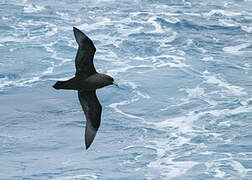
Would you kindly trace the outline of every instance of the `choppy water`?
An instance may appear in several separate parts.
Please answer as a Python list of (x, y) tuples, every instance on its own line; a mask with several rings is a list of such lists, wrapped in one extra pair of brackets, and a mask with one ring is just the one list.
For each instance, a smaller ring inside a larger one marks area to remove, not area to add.
[[(243, 180), (252, 179), (252, 26), (252, 1), (248, 0), (215, 1), (207, 0), (192, 1), (186, 0), (118, 0), (83, 1), (79, 0), (44, 1), (32, 0), (1, 0), (0, 5), (0, 173), (0, 179), (52, 179), (56, 180), (69, 179), (170, 179), (174, 180), (195, 179), (220, 179)], [(120, 85), (120, 89), (113, 87), (107, 87), (98, 91), (98, 96), (103, 107), (102, 123), (94, 142), (88, 151), (84, 151), (84, 116), (77, 98), (77, 93), (72, 91), (56, 91), (51, 86), (56, 80), (69, 78), (75, 73), (74, 60), (77, 46), (72, 31), (72, 26), (76, 26), (82, 30), (93, 40), (97, 49), (95, 57), (95, 65), (98, 71), (112, 75)]]

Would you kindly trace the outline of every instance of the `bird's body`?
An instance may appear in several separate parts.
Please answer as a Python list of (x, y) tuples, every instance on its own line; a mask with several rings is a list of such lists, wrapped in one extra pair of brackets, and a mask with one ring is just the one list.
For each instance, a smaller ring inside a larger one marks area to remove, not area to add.
[(113, 78), (105, 74), (97, 73), (94, 67), (93, 63), (93, 59), (96, 49), (92, 41), (81, 31), (74, 27), (73, 27), (75, 38), (79, 46), (75, 60), (76, 72), (75, 76), (69, 80), (63, 81), (58, 81), (52, 86), (56, 89), (74, 90), (78, 90), (78, 97), (86, 118), (86, 122), (85, 139), (86, 148), (87, 150), (93, 141), (97, 131), (100, 125), (101, 117), (102, 107), (96, 95), (96, 89), (98, 89), (110, 85), (115, 84)]
[(53, 87), (56, 89), (74, 90), (78, 90), (80, 91), (85, 90), (87, 91), (94, 90), (113, 84), (113, 82), (114, 81), (110, 80), (110, 77), (104, 74), (98, 73), (97, 73), (85, 78), (80, 76), (76, 76), (66, 81), (58, 81)]

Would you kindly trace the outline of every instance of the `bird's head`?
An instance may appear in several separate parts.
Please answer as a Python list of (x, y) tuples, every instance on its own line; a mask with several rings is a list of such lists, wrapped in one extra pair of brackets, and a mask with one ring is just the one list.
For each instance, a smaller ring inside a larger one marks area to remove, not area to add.
[(104, 79), (105, 79), (108, 85), (114, 85), (118, 87), (119, 87), (117, 83), (115, 83), (113, 78), (112, 77), (108, 75), (104, 75)]

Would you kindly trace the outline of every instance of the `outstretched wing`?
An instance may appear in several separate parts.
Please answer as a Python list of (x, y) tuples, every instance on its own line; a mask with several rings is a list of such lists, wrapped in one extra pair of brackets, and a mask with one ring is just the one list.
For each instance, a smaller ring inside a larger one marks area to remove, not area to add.
[(82, 32), (78, 29), (74, 27), (73, 26), (74, 35), (77, 42), (79, 46), (75, 60), (76, 71), (76, 75), (80, 75), (86, 77), (87, 77), (95, 73), (96, 73), (96, 71), (93, 63), (93, 59), (96, 49), (92, 41)]
[(96, 91), (95, 90), (93, 91), (78, 91), (78, 95), (80, 103), (84, 112), (86, 119), (85, 139), (86, 150), (87, 149), (88, 149), (95, 137), (97, 131), (100, 125), (101, 119), (102, 106), (101, 105), (96, 95)]

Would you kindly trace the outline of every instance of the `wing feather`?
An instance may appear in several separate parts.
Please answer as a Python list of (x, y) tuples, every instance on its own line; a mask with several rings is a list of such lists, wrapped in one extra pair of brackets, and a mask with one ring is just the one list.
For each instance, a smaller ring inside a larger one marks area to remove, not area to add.
[(74, 27), (73, 28), (74, 34), (76, 41), (78, 44), (79, 45), (77, 53), (75, 60), (76, 71), (76, 75), (81, 75), (85, 77), (87, 77), (95, 73), (96, 73), (96, 71), (93, 62), (94, 55), (96, 51), (96, 49), (91, 39), (86, 36), (83, 32), (78, 29)]
[(89, 147), (92, 143), (95, 137), (97, 131), (100, 125), (101, 119), (102, 106), (101, 105), (96, 95), (96, 91), (78, 91), (78, 97), (83, 110), (86, 118), (86, 124), (85, 137), (85, 141), (86, 149), (90, 148)]

